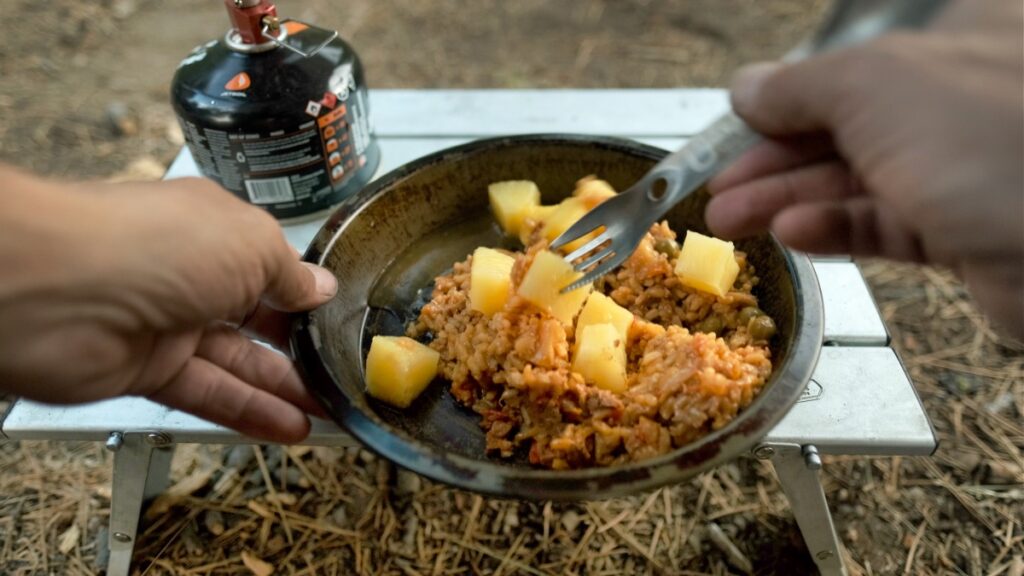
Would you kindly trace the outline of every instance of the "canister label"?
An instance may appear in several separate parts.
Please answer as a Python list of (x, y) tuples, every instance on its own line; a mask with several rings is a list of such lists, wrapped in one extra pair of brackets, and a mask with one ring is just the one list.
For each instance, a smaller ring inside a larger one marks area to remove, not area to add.
[(367, 161), (366, 150), (369, 143), (369, 129), (363, 90), (346, 90), (341, 94), (326, 92), (320, 100), (310, 100), (306, 105), (307, 122), (267, 133), (222, 130), (201, 126), (189, 120), (181, 120), (183, 131), (195, 161), (204, 175), (219, 182), (223, 187), (254, 204), (262, 206), (277, 216), (313, 212), (338, 201), (334, 197)]

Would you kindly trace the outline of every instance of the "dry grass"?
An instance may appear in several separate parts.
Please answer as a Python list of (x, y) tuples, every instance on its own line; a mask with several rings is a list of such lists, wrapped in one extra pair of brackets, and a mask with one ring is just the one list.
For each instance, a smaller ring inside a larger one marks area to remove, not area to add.
[[(275, 568), (277, 574), (451, 574), (474, 573), (537, 574), (739, 574), (748, 562), (758, 574), (799, 574), (813, 569), (771, 469), (761, 462), (742, 459), (683, 485), (623, 499), (567, 505), (489, 499), (431, 484), (357, 449), (263, 447), (253, 448), (180, 447), (172, 472), (174, 497), (157, 501), (144, 521), (136, 555), (136, 574), (249, 574), (256, 558)], [(1020, 576), (1024, 567), (1024, 465), (1024, 354), (1005, 346), (966, 299), (961, 286), (946, 273), (913, 266), (869, 262), (862, 265), (942, 442), (934, 458), (827, 458), (823, 478), (853, 574), (964, 574)], [(9, 443), (0, 452), (0, 571), (6, 574), (94, 574), (109, 509), (109, 456), (96, 445)]]

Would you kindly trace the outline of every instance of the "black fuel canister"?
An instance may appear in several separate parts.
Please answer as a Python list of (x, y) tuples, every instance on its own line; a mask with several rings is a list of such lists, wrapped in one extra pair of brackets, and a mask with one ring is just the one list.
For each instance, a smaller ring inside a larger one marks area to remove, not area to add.
[(380, 156), (371, 127), (363, 66), (353, 48), (334, 33), (305, 23), (278, 20), (275, 7), (266, 0), (224, 0), (234, 26), (224, 38), (196, 47), (179, 65), (171, 87), (172, 102), (191, 152), (202, 174), (248, 202), (263, 207), (278, 219), (292, 219), (323, 210), (360, 190), (374, 175)]

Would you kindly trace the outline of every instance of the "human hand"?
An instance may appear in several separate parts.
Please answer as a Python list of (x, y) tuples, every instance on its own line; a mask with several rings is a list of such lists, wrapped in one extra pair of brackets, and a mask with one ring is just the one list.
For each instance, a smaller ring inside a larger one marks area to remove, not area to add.
[(1024, 52), (1022, 4), (1015, 1), (954, 1), (927, 32), (894, 34), (864, 45), (823, 55), (799, 63), (757, 65), (739, 72), (733, 87), (733, 109), (755, 129), (769, 137), (709, 183), (712, 198), (705, 216), (714, 234), (730, 239), (771, 229), (781, 241), (797, 249), (815, 253), (845, 253), (933, 263), (953, 268), (963, 279), (983, 310), (1018, 336), (1024, 336), (1024, 186), (1021, 161), (1024, 156)]
[(0, 198), (0, 384), (7, 391), (41, 401), (64, 403), (83, 402), (123, 395), (139, 395), (235, 429), (258, 439), (288, 443), (304, 439), (310, 427), (306, 412), (321, 413), (288, 358), (253, 342), (232, 325), (244, 321), (247, 332), (284, 350), (287, 337), (287, 313), (314, 308), (332, 298), (337, 280), (325, 269), (302, 263), (271, 215), (234, 197), (206, 179), (185, 179), (154, 183), (68, 185), (44, 181), (17, 172), (0, 170), (6, 189)]

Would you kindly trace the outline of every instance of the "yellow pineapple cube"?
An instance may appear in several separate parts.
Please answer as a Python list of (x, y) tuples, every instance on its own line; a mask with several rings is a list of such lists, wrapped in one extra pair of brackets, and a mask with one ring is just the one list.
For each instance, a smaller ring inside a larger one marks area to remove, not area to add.
[(440, 356), (438, 352), (408, 337), (374, 336), (366, 361), (366, 381), (367, 393), (375, 398), (401, 408), (408, 407), (411, 403), (430, 383), (437, 375)]
[(577, 183), (572, 196), (582, 198), (588, 210), (617, 194), (613, 187), (608, 182), (599, 179), (592, 175), (581, 179)]
[(560, 235), (586, 214), (588, 210), (581, 198), (571, 197), (562, 201), (544, 220), (545, 223), (543, 231), (544, 236), (548, 241), (552, 241)]
[(489, 185), (488, 192), (491, 207), (497, 220), (507, 234), (516, 235), (518, 234), (524, 220), (532, 207), (540, 205), (540, 191), (534, 182), (523, 180), (521, 181), (510, 181), (496, 182)]
[(545, 221), (558, 207), (558, 205), (537, 205), (529, 207), (525, 217), (540, 222)]
[(719, 296), (724, 296), (732, 287), (740, 270), (735, 258), (733, 243), (700, 234), (692, 231), (688, 231), (676, 263), (675, 272), (684, 284), (693, 288)]
[(592, 290), (591, 284), (564, 294), (559, 293), (561, 289), (579, 278), (583, 275), (574, 271), (571, 265), (559, 256), (549, 251), (542, 251), (536, 255), (518, 288), (518, 294), (526, 300), (547, 311), (564, 324), (571, 327), (573, 320)]
[(469, 296), (471, 309), (478, 311), (486, 315), (491, 315), (503, 309), (510, 293), (511, 277), (512, 269), (515, 262), (514, 258), (497, 250), (481, 247), (474, 251), (471, 265), (470, 292)]
[(573, 359), (572, 370), (582, 375), (585, 381), (598, 387), (616, 393), (622, 393), (627, 389), (626, 376), (626, 358), (625, 341), (616, 327), (611, 324), (590, 324), (583, 329), (578, 348)]
[[(537, 205), (535, 206), (530, 206), (520, 227), (518, 235), (523, 245), (530, 245), (532, 233), (536, 228), (542, 228), (545, 220), (559, 207), (556, 205)], [(534, 226), (526, 225), (532, 221)]]
[(575, 349), (578, 350), (584, 329), (590, 325), (609, 324), (613, 326), (623, 342), (628, 341), (628, 331), (634, 320), (634, 315), (628, 310), (619, 305), (611, 298), (599, 292), (591, 292), (577, 320), (575, 334)]
[[(543, 235), (549, 242), (553, 241), (586, 214), (592, 208), (588, 204), (588, 200), (582, 197), (572, 197), (564, 199), (545, 220), (545, 224), (542, 230)], [(566, 253), (573, 251), (588, 241), (597, 236), (597, 232), (587, 235), (564, 246), (560, 249)]]

